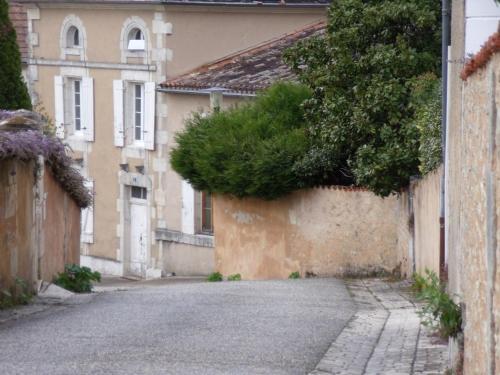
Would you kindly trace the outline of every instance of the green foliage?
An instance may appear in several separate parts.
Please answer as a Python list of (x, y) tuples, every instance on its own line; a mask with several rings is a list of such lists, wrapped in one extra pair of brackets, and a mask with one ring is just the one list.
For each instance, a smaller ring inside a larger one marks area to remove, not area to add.
[(436, 330), (443, 338), (455, 337), (461, 332), (462, 320), (461, 309), (445, 291), (445, 285), (440, 282), (436, 274), (432, 271), (426, 270), (426, 277), (416, 274), (413, 276), (414, 282), (414, 289), (417, 293), (417, 297), (426, 304), (418, 314), (423, 318), (422, 323)]
[(58, 274), (57, 278), (55, 278), (54, 283), (68, 290), (78, 293), (87, 293), (92, 291), (92, 281), (101, 282), (101, 276), (99, 272), (93, 272), (90, 268), (73, 264), (66, 264), (64, 272)]
[(305, 115), (309, 123), (308, 135), (312, 143), (305, 157), (297, 164), (296, 170), (306, 178), (305, 184), (355, 183), (366, 187), (384, 197), (408, 184), (410, 176), (419, 173), (419, 131), (415, 127), (415, 111), (411, 104), (412, 84), (416, 77), (428, 72), (437, 74), (440, 70), (440, 2), (433, 0), (335, 0), (330, 7), (326, 35), (301, 42), (285, 54), (285, 59), (303, 82), (313, 89), (313, 95), (304, 103)]
[(176, 135), (177, 146), (171, 153), (171, 162), (173, 169), (198, 190), (233, 195), (239, 197), (256, 197), (266, 199), (275, 199), (304, 186), (302, 176), (294, 168), (295, 163), (304, 156), (309, 146), (305, 130), (305, 124), (301, 103), (310, 96), (310, 91), (303, 86), (289, 83), (278, 83), (259, 95), (255, 101), (226, 111), (216, 112), (206, 118), (196, 113), (188, 122), (185, 131)]
[(297, 271), (290, 273), (289, 277), (287, 278), (292, 279), (300, 279), (300, 277), (301, 277), (299, 272)]
[(212, 282), (219, 282), (223, 281), (223, 275), (219, 272), (214, 272), (208, 276), (207, 281)]
[(441, 135), (441, 82), (434, 74), (426, 74), (416, 79), (412, 87), (412, 92), (411, 103), (415, 111), (415, 117), (414, 122), (419, 134), (419, 169), (421, 174), (424, 175), (436, 169), (440, 164), (442, 160)]
[(228, 281), (241, 281), (241, 274), (238, 273), (238, 274), (229, 275), (227, 278)]
[(0, 310), (18, 305), (26, 305), (32, 299), (33, 295), (26, 281), (20, 278), (16, 278), (15, 281), (14, 286), (7, 290), (0, 290)]
[(16, 32), (9, 18), (8, 10), (9, 8), (7, 0), (0, 0), (0, 109), (10, 110), (21, 109), (31, 109), (31, 103), (27, 88), (22, 77), (21, 58), (16, 38)]

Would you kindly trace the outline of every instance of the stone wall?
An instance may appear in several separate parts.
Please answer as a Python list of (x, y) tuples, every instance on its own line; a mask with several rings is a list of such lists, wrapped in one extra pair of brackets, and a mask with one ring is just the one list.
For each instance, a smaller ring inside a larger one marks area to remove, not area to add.
[(338, 188), (299, 191), (277, 201), (265, 201), (254, 199), (245, 199), (241, 200), (224, 196), (215, 196), (214, 203), (215, 250), (215, 268), (224, 275), (240, 273), (244, 279), (280, 279), (287, 278), (291, 272), (299, 271), (303, 275), (309, 273), (320, 276), (339, 276), (360, 275), (383, 271), (388, 272), (399, 270), (401, 257), (398, 253), (398, 231), (400, 211), (399, 202), (396, 196), (382, 199), (367, 191), (360, 189)]
[(497, 183), (500, 173), (499, 157), (497, 143), (500, 138), (500, 130), (497, 113), (500, 102), (499, 80), (500, 74), (500, 54), (496, 53), (491, 59), (486, 67), (478, 70), (463, 83), (462, 118), (458, 121), (450, 122), (450, 126), (461, 137), (456, 143), (458, 148), (450, 155), (450, 173), (452, 167), (457, 166), (449, 178), (449, 185), (460, 189), (460, 196), (455, 196), (450, 205), (450, 217), (455, 227), (449, 239), (453, 246), (449, 248), (449, 269), (454, 278), (450, 289), (463, 304), (465, 309), (464, 334), (464, 369), (466, 374), (496, 374), (500, 368), (500, 336), (498, 328), (500, 324), (500, 277), (497, 271), (500, 265), (498, 253), (499, 231), (498, 220), (500, 201), (500, 188)]
[(0, 160), (0, 290), (9, 289), (14, 283), (16, 278), (20, 278), (26, 281), (31, 288), (35, 290), (37, 280), (52, 281), (54, 275), (64, 270), (65, 263), (74, 263), (79, 264), (80, 230), (80, 210), (77, 205), (53, 178), (47, 167), (36, 176), (36, 162), (24, 162), (13, 160)]

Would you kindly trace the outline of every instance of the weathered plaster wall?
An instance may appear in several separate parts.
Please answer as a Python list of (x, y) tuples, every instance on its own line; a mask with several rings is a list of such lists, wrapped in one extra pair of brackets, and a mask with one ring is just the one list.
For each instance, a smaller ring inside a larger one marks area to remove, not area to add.
[(340, 276), (384, 271), (391, 272), (399, 268), (397, 251), (398, 247), (398, 199), (394, 196), (384, 199), (377, 197), (369, 192), (357, 189), (330, 188), (332, 189), (313, 189), (296, 192), (284, 198), (271, 202), (254, 199), (239, 199), (223, 196), (216, 196), (214, 204), (214, 217), (216, 244), (215, 253), (215, 269), (226, 275), (236, 273), (240, 273), (244, 279), (260, 279), (287, 278), (291, 272), (298, 271), (303, 275), (310, 272), (320, 276)]
[(178, 276), (204, 276), (208, 275), (214, 271), (214, 249), (211, 247), (204, 247), (172, 242), (166, 242), (163, 246), (163, 269), (170, 273), (174, 273)]
[(46, 169), (44, 175), (44, 213), (41, 228), (43, 235), (43, 245), (39, 250), (40, 279), (48, 281), (52, 281), (53, 276), (64, 270), (65, 264), (79, 264), (80, 244), (80, 209), (72, 199), (64, 191), (54, 178), (50, 172)]
[(36, 260), (32, 247), (34, 220), (33, 210), (34, 204), (34, 163), (26, 163), (9, 160), (0, 162), (0, 291), (12, 287), (16, 277), (21, 278), (33, 287), (36, 280), (36, 270), (33, 265)]
[(453, 234), (455, 260), (448, 265), (460, 284), (459, 300), (465, 304), (465, 322), (464, 333), (465, 361), (464, 366), (465, 374), (496, 374), (500, 369), (500, 349), (498, 343), (500, 338), (500, 277), (497, 271), (499, 267), (498, 244), (500, 234), (498, 220), (500, 201), (500, 188), (498, 184), (500, 173), (498, 141), (500, 140), (500, 131), (497, 112), (500, 104), (500, 54), (495, 54), (487, 67), (476, 72), (463, 84), (463, 109), (461, 122), (451, 124), (457, 127), (460, 137), (458, 153), (460, 158), (460, 167), (450, 178), (450, 184), (461, 186), (460, 194), (455, 211), (458, 215), (457, 230)]
[(426, 269), (433, 271), (439, 276), (440, 237), (440, 225), (439, 221), (440, 213), (440, 190), (441, 184), (442, 168), (438, 169), (412, 184), (414, 227), (415, 267), (415, 271), (423, 275)]
[(80, 209), (76, 204), (54, 179), (46, 167), (43, 172), (43, 176), (38, 182), (35, 176), (35, 162), (28, 163), (12, 160), (2, 160), (0, 164), (0, 290), (12, 286), (16, 277), (25, 280), (31, 287), (35, 289), (35, 281), (41, 279), (51, 282), (55, 274), (63, 271), (65, 263), (74, 263), (79, 264), (80, 234)]

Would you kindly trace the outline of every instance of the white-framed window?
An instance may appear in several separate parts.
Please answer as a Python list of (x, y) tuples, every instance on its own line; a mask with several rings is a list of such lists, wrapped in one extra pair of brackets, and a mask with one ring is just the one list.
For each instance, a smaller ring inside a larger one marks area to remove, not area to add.
[(82, 44), (81, 42), (79, 29), (75, 26), (70, 26), (67, 32), (66, 37), (66, 47), (71, 48), (80, 48)]
[(144, 82), (116, 80), (113, 84), (114, 122), (114, 142), (117, 147), (131, 146), (144, 148), (148, 150), (154, 150), (155, 120), (155, 114), (156, 86), (154, 82)]
[(54, 81), (55, 123), (56, 129), (56, 136), (63, 139), (67, 136), (77, 136), (86, 141), (94, 141), (94, 104), (93, 79), (89, 77), (71, 77), (55, 76)]
[(133, 101), (134, 121), (133, 125), (134, 131), (134, 141), (137, 143), (142, 143), (144, 140), (144, 85), (140, 83), (135, 83), (132, 85), (133, 97)]
[(144, 34), (142, 30), (138, 28), (133, 28), (129, 33), (127, 40), (127, 49), (130, 51), (144, 51), (146, 46), (145, 41)]

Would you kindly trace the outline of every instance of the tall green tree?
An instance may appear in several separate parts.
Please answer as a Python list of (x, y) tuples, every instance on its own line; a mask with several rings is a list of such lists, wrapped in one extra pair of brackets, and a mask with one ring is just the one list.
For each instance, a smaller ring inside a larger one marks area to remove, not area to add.
[(311, 181), (307, 184), (355, 183), (368, 188), (380, 195), (386, 196), (407, 184), (411, 175), (419, 174), (419, 132), (414, 122), (415, 110), (410, 103), (414, 81), (424, 73), (432, 73), (439, 76), (440, 66), (440, 41), (441, 35), (440, 2), (435, 0), (333, 0), (329, 10), (327, 35), (302, 42), (287, 52), (285, 59), (303, 82), (313, 89), (313, 97), (304, 103), (305, 115), (309, 123), (308, 134), (313, 144), (307, 154), (296, 166), (300, 174)]
[(31, 103), (27, 88), (22, 77), (21, 58), (16, 38), (16, 32), (9, 18), (9, 7), (6, 0), (0, 0), (0, 109), (14, 110), (19, 109), (31, 109)]

